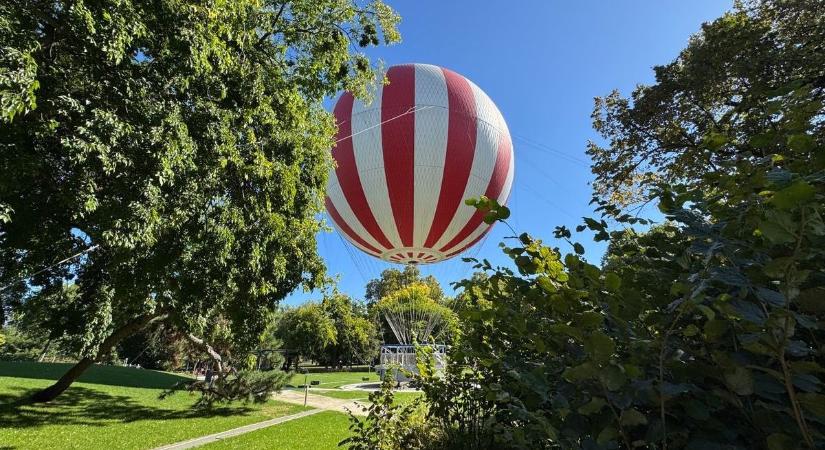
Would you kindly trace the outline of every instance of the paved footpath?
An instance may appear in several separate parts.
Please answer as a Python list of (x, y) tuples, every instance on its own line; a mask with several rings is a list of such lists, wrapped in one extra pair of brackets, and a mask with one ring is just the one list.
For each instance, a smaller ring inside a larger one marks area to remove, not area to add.
[[(351, 412), (356, 415), (365, 415), (361, 407), (369, 404), (369, 402), (346, 399), (341, 399), (312, 394), (307, 395), (307, 401), (306, 405), (310, 407), (327, 410), (345, 413)], [(277, 400), (289, 403), (304, 405), (304, 390), (289, 390), (285, 389), (278, 393), (274, 394), (273, 398)], [(364, 398), (368, 397), (369, 393), (365, 391)]]
[(182, 450), (197, 447), (228, 438), (236, 436), (268, 427), (321, 412), (324, 409), (314, 409), (251, 424), (222, 432), (200, 437), (185, 441), (159, 447), (153, 450)]

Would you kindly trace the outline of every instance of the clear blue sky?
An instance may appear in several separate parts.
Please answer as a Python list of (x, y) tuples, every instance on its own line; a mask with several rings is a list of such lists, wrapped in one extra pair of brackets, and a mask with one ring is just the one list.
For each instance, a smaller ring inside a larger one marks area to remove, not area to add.
[[(720, 0), (638, 0), (626, 1), (592, 0), (582, 1), (540, 0), (507, 2), (468, 0), (389, 0), (401, 16), (402, 43), (368, 53), (390, 65), (409, 62), (428, 63), (450, 68), (475, 82), (496, 102), (511, 130), (516, 158), (514, 186), (509, 205), (512, 211), (511, 223), (518, 232), (526, 231), (556, 246), (551, 235), (555, 225), (576, 226), (582, 216), (591, 215), (588, 159), (584, 152), (588, 140), (597, 137), (590, 124), (593, 98), (617, 89), (627, 95), (636, 85), (653, 82), (652, 66), (671, 62), (704, 22), (714, 19), (731, 7), (731, 2)], [(326, 261), (329, 273), (339, 276), (338, 290), (363, 299), (365, 283), (391, 265), (369, 258), (345, 242), (334, 231), (318, 235), (319, 251)], [(422, 267), (423, 273), (437, 276), (449, 293), (448, 284), (470, 274), (470, 266), (457, 258), (444, 263)], [(508, 264), (497, 245), (509, 231), (499, 224), (477, 248), (465, 254), (485, 258), (497, 264)], [(605, 246), (593, 243), (588, 236), (579, 237), (591, 261), (599, 261)], [(295, 292), (285, 303), (294, 304), (321, 297), (318, 293)]]

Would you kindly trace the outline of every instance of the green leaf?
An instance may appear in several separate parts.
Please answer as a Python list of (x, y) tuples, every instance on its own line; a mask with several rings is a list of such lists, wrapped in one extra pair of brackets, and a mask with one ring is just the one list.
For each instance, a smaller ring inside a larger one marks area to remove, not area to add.
[(704, 136), (703, 141), (704, 145), (709, 149), (714, 151), (719, 149), (726, 143), (728, 142), (728, 138), (726, 135), (716, 132), (710, 132)]
[(603, 324), (604, 320), (604, 316), (600, 313), (595, 311), (587, 311), (580, 314), (577, 318), (575, 324), (581, 328), (588, 329), (594, 329), (599, 327)]
[(597, 412), (601, 410), (606, 404), (605, 400), (599, 397), (593, 397), (590, 402), (578, 408), (578, 413), (585, 415), (589, 415)]
[(761, 133), (763, 134), (758, 134), (751, 137), (749, 141), (749, 145), (758, 148), (763, 148), (769, 146), (773, 141), (775, 137), (774, 133)]
[(615, 391), (621, 388), (626, 383), (627, 379), (625, 375), (619, 367), (611, 365), (612, 366), (605, 367), (599, 374), (598, 378), (607, 389), (611, 391)]
[(602, 332), (596, 331), (586, 338), (584, 346), (586, 351), (589, 353), (594, 360), (603, 362), (609, 359), (615, 350), (615, 344), (611, 338)]
[(711, 319), (706, 322), (703, 330), (705, 335), (706, 340), (710, 342), (715, 342), (724, 335), (728, 328), (728, 323), (726, 320), (718, 319)]
[(776, 307), (782, 307), (786, 304), (786, 299), (784, 295), (780, 292), (765, 288), (759, 287), (755, 291), (757, 298), (770, 305)]
[(618, 436), (618, 432), (615, 427), (609, 426), (601, 431), (597, 437), (597, 444), (603, 445), (611, 441), (615, 440)]
[(605, 276), (605, 285), (609, 291), (613, 292), (617, 292), (621, 285), (621, 279), (616, 273), (612, 272), (608, 272)]
[(730, 303), (735, 311), (742, 318), (752, 323), (760, 325), (764, 323), (767, 317), (761, 307), (754, 302), (745, 300), (738, 299)]
[(778, 208), (787, 210), (793, 208), (809, 201), (814, 198), (815, 190), (806, 180), (798, 180), (789, 186), (775, 193), (771, 199), (771, 203), (778, 207)]
[(577, 242), (573, 244), (573, 245), (575, 253), (581, 255), (585, 253), (585, 249), (584, 248), (580, 243)]
[(816, 393), (800, 393), (797, 394), (799, 401), (803, 408), (818, 417), (825, 419), (825, 395)]
[(682, 332), (683, 335), (687, 337), (691, 337), (696, 335), (698, 334), (700, 330), (693, 324), (689, 324)]
[(596, 378), (600, 371), (598, 367), (590, 362), (587, 362), (577, 366), (567, 368), (562, 374), (563, 378), (571, 382), (576, 382)]
[(624, 410), (621, 415), (620, 423), (624, 426), (632, 427), (647, 424), (647, 420), (644, 414), (635, 409), (630, 409), (628, 410)]
[(766, 445), (769, 450), (792, 450), (798, 448), (795, 444), (793, 439), (787, 435), (780, 433), (773, 433), (767, 437), (766, 441)]
[(739, 395), (749, 395), (753, 394), (753, 378), (751, 372), (747, 369), (738, 365), (733, 371), (724, 372), (724, 377), (727, 384), (730, 389)]
[(759, 220), (758, 229), (761, 234), (773, 244), (784, 244), (794, 242), (796, 238), (792, 230), (788, 230), (780, 223), (768, 220)]
[(705, 305), (697, 305), (697, 309), (698, 309), (710, 320), (714, 319), (716, 315), (714, 311), (709, 307)]
[(537, 282), (539, 286), (543, 290), (548, 293), (553, 293), (557, 291), (557, 289), (550, 278), (546, 276), (542, 275), (537, 278)]

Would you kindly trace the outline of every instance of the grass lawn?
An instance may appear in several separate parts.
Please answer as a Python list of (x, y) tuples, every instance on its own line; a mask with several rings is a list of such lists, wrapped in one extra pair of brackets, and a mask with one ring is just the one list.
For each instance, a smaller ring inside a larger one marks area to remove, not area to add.
[(160, 401), (157, 396), (162, 390), (185, 378), (172, 374), (147, 370), (107, 366), (94, 366), (76, 383), (54, 401), (47, 404), (17, 406), (12, 404), (33, 391), (50, 385), (69, 365), (62, 364), (18, 363), (0, 362), (0, 448), (29, 449), (146, 449), (301, 411), (306, 408), (273, 401), (260, 405), (235, 405), (207, 410), (196, 410), (191, 407), (197, 398), (182, 392)]
[(322, 390), (310, 389), (309, 392), (311, 394), (340, 399), (366, 400), (371, 392), (370, 391), (356, 390)]
[[(348, 384), (361, 383), (363, 378), (368, 378), (372, 382), (380, 382), (378, 375), (374, 372), (330, 372), (328, 373), (310, 373), (305, 376), (308, 383), (315, 381), (320, 381), (318, 387), (331, 388), (335, 388)], [(295, 387), (304, 384), (305, 375), (297, 372), (292, 378), (289, 384)]]
[(338, 443), (349, 436), (348, 425), (349, 427), (348, 416), (342, 413), (325, 411), (304, 418), (298, 419), (208, 445), (200, 448), (207, 450), (243, 449), (294, 450), (325, 450), (338, 448)]

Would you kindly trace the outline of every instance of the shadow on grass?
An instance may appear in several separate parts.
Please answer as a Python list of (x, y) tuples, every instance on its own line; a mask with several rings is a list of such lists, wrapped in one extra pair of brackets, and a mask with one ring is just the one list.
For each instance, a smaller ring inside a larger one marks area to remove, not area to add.
[[(181, 381), (192, 381), (186, 377), (169, 373), (145, 369), (95, 364), (87, 369), (77, 381), (87, 383), (131, 387), (166, 389)], [(0, 377), (7, 377), (52, 380), (60, 378), (73, 364), (65, 363), (9, 362), (0, 361)]]
[(15, 403), (30, 396), (35, 390), (18, 388), (13, 392), (0, 395), (0, 424), (4, 427), (21, 429), (49, 425), (68, 425), (105, 426), (114, 422), (125, 423), (143, 420), (167, 420), (220, 417), (248, 414), (252, 408), (235, 406), (231, 407), (218, 407), (207, 409), (188, 408), (176, 409), (148, 406), (134, 401), (130, 396), (112, 395), (93, 389), (77, 386), (73, 386), (51, 402), (40, 404), (31, 404)]

